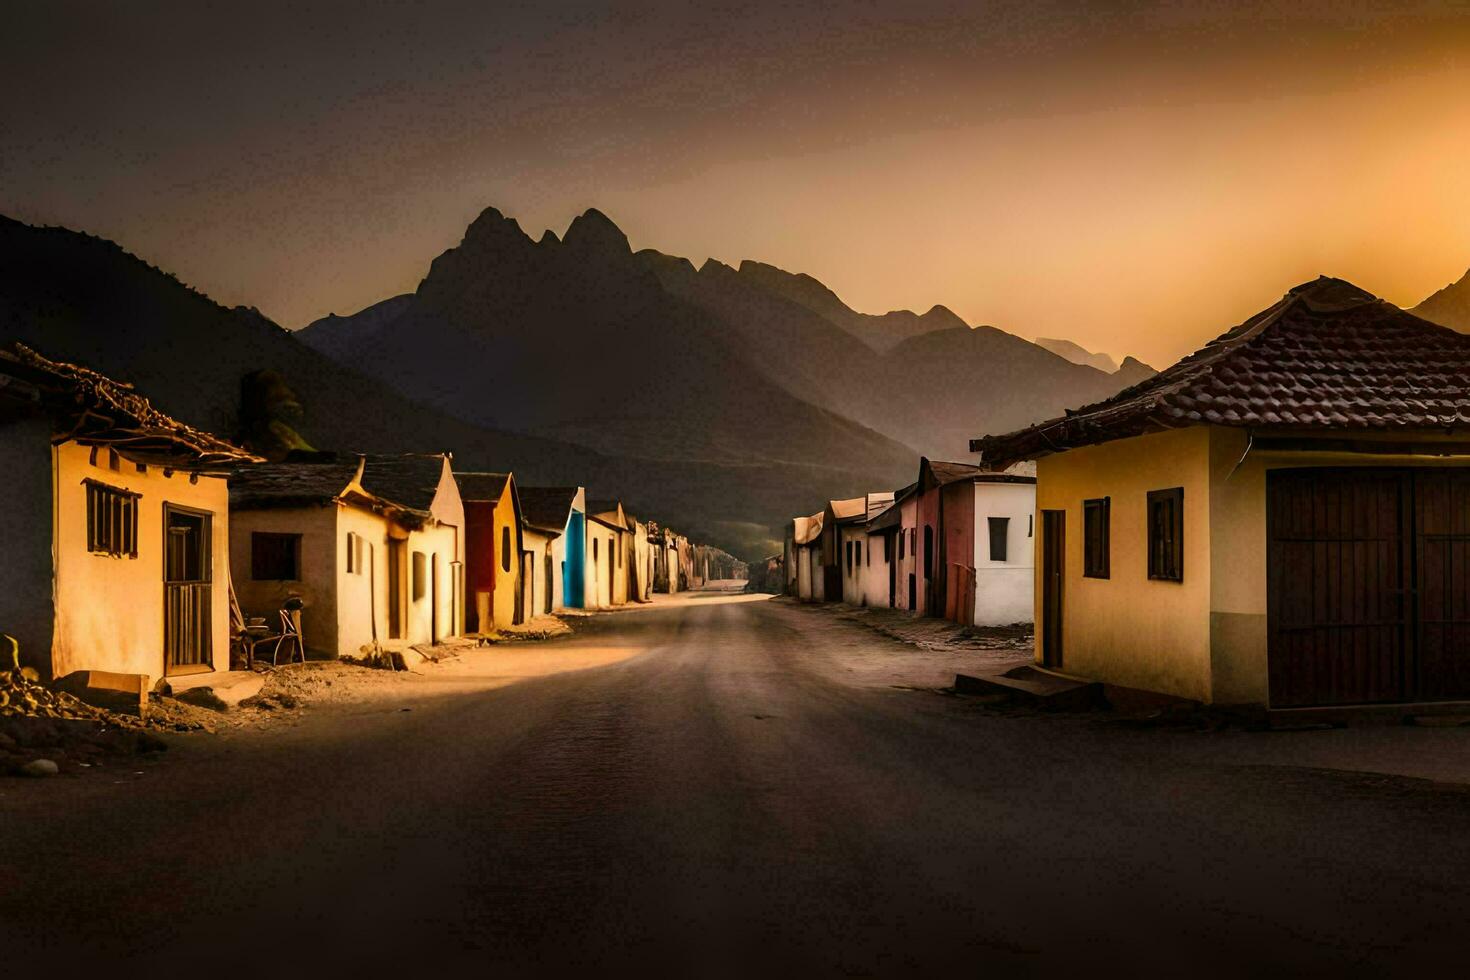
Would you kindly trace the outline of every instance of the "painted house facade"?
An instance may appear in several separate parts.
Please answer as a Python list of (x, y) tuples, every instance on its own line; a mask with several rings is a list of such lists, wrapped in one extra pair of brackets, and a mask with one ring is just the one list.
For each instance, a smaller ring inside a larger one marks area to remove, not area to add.
[(519, 492), (526, 524), (550, 538), (550, 553), (554, 608), (582, 609), (588, 607), (588, 595), (586, 494), (583, 487), (520, 487)]
[(869, 492), (863, 498), (862, 511), (837, 521), (842, 579), (842, 602), (854, 605), (866, 605), (866, 580), (872, 575), (873, 553), (869, 540), (868, 525), (894, 501), (893, 491)]
[(613, 499), (600, 499), (588, 501), (589, 545), (594, 551), (588, 566), (593, 572), (592, 581), (597, 590), (597, 604), (602, 607), (624, 606), (629, 600), (629, 580), (632, 573), (632, 563), (630, 559), (632, 533), (620, 501)]
[(51, 680), (85, 669), (140, 675), (145, 688), (161, 677), (229, 669), (228, 468), (255, 458), (225, 442), (166, 416), (130, 387), (86, 369), (48, 359), (21, 344), (0, 350), (0, 460), (4, 465), (7, 507), (0, 509), (0, 537), (8, 551), (0, 582), (0, 625), (18, 641), (21, 661)]
[(868, 561), (863, 572), (862, 587), (864, 604), (873, 607), (906, 609), (907, 576), (905, 559), (907, 540), (902, 521), (905, 503), (911, 500), (916, 485), (911, 485), (893, 493), (887, 503), (866, 524)]
[(1470, 401), (1470, 338), (1419, 319), (1344, 281), (1324, 278), (1307, 284), (1160, 374), (1108, 400), (1008, 435), (976, 439), (971, 446), (992, 464), (1036, 458), (1040, 515), (1036, 577), (1038, 661), (1066, 673), (1200, 701), (1286, 708), (1470, 699)]
[(327, 657), (358, 656), (367, 651), (442, 642), (463, 632), (464, 510), (448, 456), (439, 454), (357, 455), (315, 454), (295, 460), (238, 467), (232, 474), (229, 500), (232, 525), (228, 551), (231, 577), (243, 612), (264, 618), (274, 627), (285, 600), (295, 597), (305, 603), (300, 617), (304, 646), (310, 654)]
[(529, 569), (529, 575), (523, 572), (522, 583), (525, 596), (524, 607), (527, 611), (527, 618), (548, 615), (561, 605), (560, 576), (556, 574), (557, 562), (554, 552), (554, 542), (560, 537), (560, 533), (532, 526), (523, 520), (522, 535), (524, 566)]
[(825, 589), (824, 565), (821, 545), (825, 511), (806, 517), (798, 517), (793, 520), (796, 563), (798, 569), (797, 582), (797, 597), (803, 601), (816, 602), (824, 601)]
[(918, 548), (915, 563), (915, 597), (923, 614), (967, 625), (1003, 625), (1030, 622), (1033, 616), (1030, 584), (1032, 577), (1031, 536), (1034, 532), (1035, 478), (1028, 475), (987, 470), (970, 464), (923, 459), (915, 492)]
[(533, 588), (535, 556), (524, 545), (523, 518), (515, 479), (511, 473), (477, 472), (456, 472), (455, 477), (465, 511), (465, 630), (472, 634), (487, 634), (525, 621), (528, 609), (535, 610)]

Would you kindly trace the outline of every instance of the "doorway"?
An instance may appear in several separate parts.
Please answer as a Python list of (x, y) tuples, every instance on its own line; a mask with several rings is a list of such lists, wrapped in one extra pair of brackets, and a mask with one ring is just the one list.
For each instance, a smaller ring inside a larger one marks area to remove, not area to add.
[(164, 576), (165, 610), (165, 674), (183, 674), (212, 670), (212, 601), (211, 514), (166, 503), (164, 507), (165, 547)]
[(1065, 577), (1065, 510), (1044, 510), (1043, 515), (1042, 568), (1042, 643), (1043, 665), (1055, 669), (1062, 669), (1064, 661), (1063, 624), (1063, 589)]
[(1267, 477), (1267, 605), (1269, 689), (1272, 707), (1313, 706), (1466, 699), (1470, 693), (1470, 563), (1470, 470), (1365, 467), (1274, 470)]

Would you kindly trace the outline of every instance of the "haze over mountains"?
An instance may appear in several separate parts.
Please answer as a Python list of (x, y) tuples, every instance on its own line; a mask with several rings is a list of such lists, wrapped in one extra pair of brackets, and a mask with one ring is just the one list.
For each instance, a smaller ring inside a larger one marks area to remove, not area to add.
[(817, 280), (750, 260), (735, 269), (712, 259), (697, 269), (685, 259), (648, 249), (634, 254), (616, 224), (594, 209), (575, 219), (562, 240), (549, 232), (534, 242), (514, 221), (489, 208), (470, 226), (461, 245), (439, 256), (412, 298), (396, 297), (353, 316), (321, 319), (299, 332), (304, 343), (466, 419), (616, 451), (664, 458), (736, 460), (750, 457), (856, 465), (863, 453), (883, 460), (894, 450), (963, 459), (973, 433), (1015, 428), (1075, 404), (1105, 397), (1152, 372), (1135, 361), (1121, 374), (1100, 373), (991, 326), (970, 327), (944, 307), (875, 315), (854, 312)]

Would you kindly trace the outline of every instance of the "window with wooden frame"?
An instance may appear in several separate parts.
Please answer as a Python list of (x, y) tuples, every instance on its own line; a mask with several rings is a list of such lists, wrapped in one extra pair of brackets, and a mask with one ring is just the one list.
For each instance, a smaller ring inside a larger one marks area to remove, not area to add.
[(87, 530), (88, 552), (116, 557), (137, 558), (138, 520), (138, 506), (139, 494), (92, 480), (86, 480)]
[(265, 532), (251, 532), (251, 578), (258, 581), (299, 581), (300, 551), (301, 534)]
[(989, 537), (989, 560), (1003, 562), (1007, 560), (1007, 553), (1009, 518), (1002, 516), (991, 516), (987, 518)]
[(1150, 491), (1147, 496), (1148, 534), (1148, 578), (1156, 580), (1182, 582), (1183, 574), (1183, 487)]
[(907, 537), (907, 533), (901, 529), (898, 536), (898, 559), (903, 560), (905, 556), (905, 544)]
[(1110, 497), (1083, 500), (1084, 550), (1083, 576), (1108, 580), (1110, 576)]

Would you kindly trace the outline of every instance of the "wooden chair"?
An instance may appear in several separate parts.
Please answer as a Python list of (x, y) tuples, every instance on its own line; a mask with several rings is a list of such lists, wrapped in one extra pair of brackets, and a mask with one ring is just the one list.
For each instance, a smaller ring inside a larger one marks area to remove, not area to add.
[(279, 656), (283, 645), (288, 647), (288, 665), (295, 657), (305, 664), (304, 646), (301, 629), (301, 600), (288, 599), (279, 613), (281, 628), (277, 637), (272, 659), (273, 666), (278, 665)]

